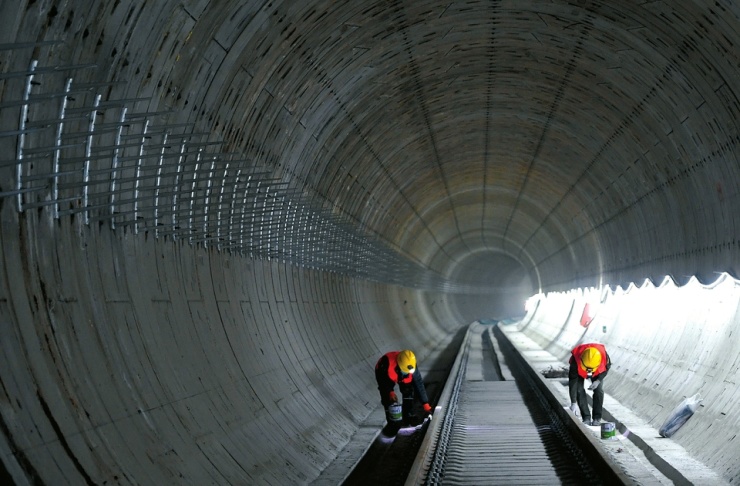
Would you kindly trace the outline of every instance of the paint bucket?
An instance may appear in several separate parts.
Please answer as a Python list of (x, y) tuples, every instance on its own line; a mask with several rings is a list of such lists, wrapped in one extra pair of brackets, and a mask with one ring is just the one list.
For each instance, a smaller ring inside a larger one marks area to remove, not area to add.
[(399, 402), (388, 406), (388, 413), (390, 421), (402, 421), (402, 406)]
[(603, 422), (601, 425), (601, 439), (610, 439), (615, 437), (615, 424), (611, 422)]

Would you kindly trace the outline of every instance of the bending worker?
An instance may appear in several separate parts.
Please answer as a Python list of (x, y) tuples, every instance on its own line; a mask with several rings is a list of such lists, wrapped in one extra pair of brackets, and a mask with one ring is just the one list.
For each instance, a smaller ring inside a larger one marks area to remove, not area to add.
[[(584, 423), (588, 425), (599, 426), (602, 416), (604, 395), (603, 382), (611, 365), (611, 361), (603, 344), (587, 343), (575, 347), (571, 352), (569, 374), (570, 409), (576, 416), (580, 415), (576, 409), (577, 404)], [(590, 414), (584, 383), (587, 378), (592, 382), (587, 390), (593, 391), (593, 415)]]
[(409, 350), (392, 351), (385, 354), (380, 358), (375, 367), (375, 374), (381, 398), (381, 402), (388, 418), (388, 407), (398, 401), (394, 388), (397, 382), (403, 398), (402, 407), (403, 420), (404, 424), (416, 425), (420, 422), (413, 412), (413, 402), (415, 393), (422, 405), (424, 411), (427, 415), (432, 413), (421, 372), (417, 368), (417, 362), (414, 353)]

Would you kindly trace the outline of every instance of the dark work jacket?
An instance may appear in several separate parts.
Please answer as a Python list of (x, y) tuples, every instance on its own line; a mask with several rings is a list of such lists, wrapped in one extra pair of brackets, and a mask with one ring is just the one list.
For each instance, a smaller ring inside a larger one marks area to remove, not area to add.
[[(569, 391), (571, 402), (575, 404), (577, 395), (577, 390), (579, 383), (583, 383), (583, 379), (588, 378), (588, 373), (580, 361), (580, 356), (587, 347), (594, 347), (601, 353), (603, 358), (598, 368), (595, 369), (591, 377), (591, 381), (602, 381), (606, 376), (611, 364), (610, 358), (605, 348), (602, 344), (590, 343), (585, 343), (573, 348), (569, 361), (570, 366), (569, 371)], [(603, 387), (603, 384), (599, 386)]]
[(401, 387), (401, 391), (403, 394), (403, 387), (411, 385), (416, 393), (416, 395), (422, 403), (428, 403), (429, 401), (425, 388), (422, 374), (417, 366), (415, 372), (411, 374), (403, 375), (398, 367), (396, 359), (400, 351), (393, 351), (387, 353), (380, 358), (375, 367), (376, 375), (381, 393), (385, 392), (390, 393), (396, 383)]

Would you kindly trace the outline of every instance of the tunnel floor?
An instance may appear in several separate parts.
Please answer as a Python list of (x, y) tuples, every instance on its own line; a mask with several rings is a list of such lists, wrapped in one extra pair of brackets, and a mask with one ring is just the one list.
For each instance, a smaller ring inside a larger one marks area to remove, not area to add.
[[(461, 376), (462, 384), (454, 405), (448, 403), (438, 404), (448, 409), (447, 417), (434, 420), (447, 420), (452, 424), (444, 440), (434, 438), (439, 451), (443, 451), (443, 467), (431, 484), (471, 484), (476, 483), (505, 484), (609, 484), (587, 460), (556, 415), (549, 411), (530, 380), (525, 380), (523, 372), (514, 368), (514, 373), (508, 373), (511, 356), (497, 356), (496, 350), (499, 346), (493, 344), (489, 326), (477, 325), (471, 333), (472, 337), (463, 344), (465, 368)], [(381, 432), (344, 482), (344, 486), (405, 485), (429, 428), (428, 422), (416, 430), (410, 428), (402, 429), (396, 437), (389, 437)], [(438, 396), (445, 384), (435, 382), (428, 385), (434, 396)], [(502, 368), (508, 370), (505, 378)]]

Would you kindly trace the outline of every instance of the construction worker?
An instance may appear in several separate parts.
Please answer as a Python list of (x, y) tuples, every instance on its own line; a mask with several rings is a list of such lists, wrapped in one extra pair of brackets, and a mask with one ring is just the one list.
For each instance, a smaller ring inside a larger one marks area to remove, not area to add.
[(388, 407), (398, 402), (397, 396), (394, 389), (397, 382), (403, 398), (402, 405), (402, 417), (404, 425), (417, 425), (421, 422), (413, 413), (413, 404), (415, 393), (421, 403), (425, 414), (430, 415), (432, 411), (426, 391), (421, 372), (417, 368), (417, 362), (414, 353), (408, 349), (400, 351), (392, 351), (385, 354), (380, 358), (375, 367), (375, 374), (381, 398), (381, 402), (386, 411), (386, 416), (390, 422)]
[[(587, 343), (573, 347), (569, 361), (569, 391), (571, 403), (569, 409), (578, 417), (577, 405), (583, 421), (586, 425), (599, 426), (602, 416), (604, 395), (603, 382), (612, 363), (603, 344)], [(584, 388), (585, 379), (590, 379), (591, 383), (588, 389), (593, 391), (593, 416), (589, 410), (587, 395)]]

